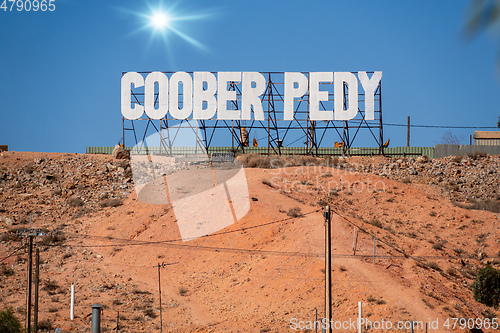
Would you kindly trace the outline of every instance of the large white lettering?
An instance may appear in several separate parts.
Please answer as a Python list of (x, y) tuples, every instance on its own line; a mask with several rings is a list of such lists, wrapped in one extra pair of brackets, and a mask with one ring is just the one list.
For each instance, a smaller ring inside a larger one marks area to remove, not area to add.
[[(258, 72), (218, 72), (217, 76), (210, 72), (193, 72), (191, 76), (188, 72), (176, 72), (168, 76), (161, 72), (151, 72), (144, 78), (142, 74), (135, 72), (128, 72), (123, 75), (121, 81), (121, 111), (124, 118), (133, 120), (138, 119), (145, 113), (150, 119), (162, 119), (169, 113), (173, 119), (207, 119), (236, 120), (265, 120), (261, 96), (265, 93), (268, 83), (264, 75)], [(381, 82), (382, 71), (375, 71), (370, 79), (365, 71), (360, 71), (357, 76), (350, 72), (311, 72), (307, 75), (299, 72), (285, 72), (282, 90), (280, 94), (283, 107), (283, 120), (292, 121), (300, 103), (308, 103), (309, 119), (315, 121), (327, 120), (345, 121), (357, 117), (359, 104), (358, 85), (360, 83), (365, 94), (360, 96), (364, 103), (364, 120), (375, 120), (375, 95)], [(326, 110), (327, 105), (333, 105), (333, 110)], [(138, 90), (144, 89), (144, 93), (134, 94)]]

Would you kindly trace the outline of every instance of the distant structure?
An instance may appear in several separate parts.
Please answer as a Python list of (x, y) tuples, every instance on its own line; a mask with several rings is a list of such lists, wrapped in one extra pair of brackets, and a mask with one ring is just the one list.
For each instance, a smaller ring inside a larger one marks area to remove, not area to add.
[(0, 152), (4, 151), (8, 151), (8, 145), (0, 145)]
[(473, 136), (475, 145), (484, 146), (500, 146), (500, 131), (475, 131)]

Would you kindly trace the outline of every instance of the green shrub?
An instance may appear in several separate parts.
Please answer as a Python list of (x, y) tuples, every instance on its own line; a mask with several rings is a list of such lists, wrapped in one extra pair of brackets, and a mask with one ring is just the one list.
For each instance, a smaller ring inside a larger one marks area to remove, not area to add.
[(5, 310), (1, 311), (0, 312), (0, 333), (21, 333), (22, 331), (21, 323), (19, 321), (14, 315), (12, 307), (10, 307)]
[(499, 303), (500, 297), (500, 271), (488, 265), (479, 271), (473, 284), (474, 299), (478, 302), (485, 304), (485, 305), (497, 307)]

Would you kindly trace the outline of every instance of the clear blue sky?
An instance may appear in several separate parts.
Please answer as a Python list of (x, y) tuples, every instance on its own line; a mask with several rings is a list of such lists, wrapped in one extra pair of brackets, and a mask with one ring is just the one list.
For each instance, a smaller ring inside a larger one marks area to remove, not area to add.
[[(131, 71), (338, 71), (383, 70), (383, 103), (384, 121), (388, 123), (405, 123), (409, 114), (413, 124), (472, 126), (496, 126), (499, 114), (500, 74), (496, 71), (497, 39), (485, 32), (470, 42), (465, 39), (463, 29), (469, 2), (464, 0), (456, 1), (251, 1), (167, 1), (117, 0), (97, 1), (55, 0), (56, 9), (52, 12), (0, 12), (0, 74), (0, 144), (8, 144), (11, 151), (85, 152), (85, 146), (114, 146), (121, 137), (120, 86), (121, 73)], [(165, 39), (148, 27), (144, 16), (159, 6), (171, 10), (171, 16), (187, 18), (171, 24), (191, 40), (167, 31)], [(412, 146), (433, 146), (447, 130), (414, 128), (412, 132)], [(391, 138), (391, 146), (406, 145), (406, 128), (385, 127), (385, 138)], [(473, 130), (451, 130), (458, 136), (463, 136), (466, 143)]]

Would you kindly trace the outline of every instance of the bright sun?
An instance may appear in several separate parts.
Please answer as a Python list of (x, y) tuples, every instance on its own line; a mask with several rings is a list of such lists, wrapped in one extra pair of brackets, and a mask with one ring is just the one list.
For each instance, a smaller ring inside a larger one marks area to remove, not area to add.
[(170, 17), (164, 12), (156, 12), (150, 17), (150, 21), (154, 28), (155, 28), (160, 30), (165, 28), (168, 27), (170, 21)]

